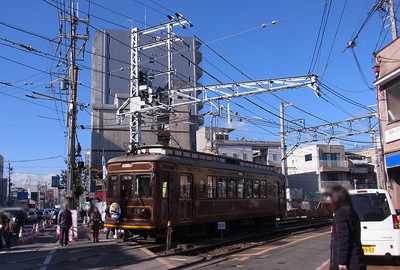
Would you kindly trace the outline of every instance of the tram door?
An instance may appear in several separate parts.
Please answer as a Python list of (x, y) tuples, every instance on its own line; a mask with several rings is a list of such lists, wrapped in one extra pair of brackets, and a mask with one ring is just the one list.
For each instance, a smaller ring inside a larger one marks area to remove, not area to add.
[(193, 180), (192, 175), (188, 174), (181, 174), (180, 177), (179, 181), (180, 185), (179, 204), (179, 221), (181, 222), (185, 222), (192, 221), (193, 207)]

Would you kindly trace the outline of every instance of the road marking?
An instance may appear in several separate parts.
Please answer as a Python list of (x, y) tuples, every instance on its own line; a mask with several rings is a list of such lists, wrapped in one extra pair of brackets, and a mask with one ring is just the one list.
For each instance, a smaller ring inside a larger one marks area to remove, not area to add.
[(169, 260), (182, 261), (187, 261), (187, 259), (181, 258), (169, 258)]
[(282, 247), (288, 246), (296, 243), (299, 242), (312, 238), (330, 233), (332, 233), (329, 231), (327, 232), (321, 233), (314, 235), (313, 235), (296, 240), (282, 245), (271, 247), (264, 249), (256, 253), (250, 254), (235, 254), (231, 256), (249, 256), (260, 255), (269, 251)]
[(244, 257), (238, 260), (242, 261), (246, 260), (250, 257)]
[(158, 258), (157, 255), (146, 248), (140, 248), (141, 250), (147, 254), (152, 257), (157, 257), (157, 258), (155, 259), (164, 265), (168, 267), (168, 269), (176, 268), (176, 267), (164, 259), (159, 257)]
[(6, 251), (1, 251), (0, 254), (9, 253), (18, 253), (27, 252), (31, 252), (35, 250), (32, 249), (20, 249), (16, 250)]
[(57, 249), (52, 249), (46, 257), (45, 260), (42, 265), (39, 269), (40, 270), (46, 270), (47, 266), (50, 262), (56, 250)]
[(330, 259), (328, 259), (315, 269), (316, 270), (320, 270), (326, 266), (330, 261)]

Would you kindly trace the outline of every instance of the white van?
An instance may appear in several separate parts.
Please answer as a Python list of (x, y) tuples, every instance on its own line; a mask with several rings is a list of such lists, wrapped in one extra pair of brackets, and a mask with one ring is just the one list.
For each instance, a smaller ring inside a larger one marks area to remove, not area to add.
[(350, 191), (352, 203), (354, 208), (358, 214), (361, 222), (361, 241), (365, 255), (372, 256), (382, 256), (387, 255), (396, 256), (400, 256), (400, 238), (399, 219), (390, 197), (386, 190), (376, 189), (364, 189), (362, 190), (354, 190)]

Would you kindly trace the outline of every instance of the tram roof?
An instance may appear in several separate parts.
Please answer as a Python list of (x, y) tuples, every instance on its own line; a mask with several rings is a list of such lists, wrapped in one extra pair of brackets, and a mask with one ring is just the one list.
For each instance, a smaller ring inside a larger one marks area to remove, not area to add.
[(178, 148), (155, 145), (148, 146), (140, 146), (139, 154), (120, 156), (108, 160), (108, 164), (115, 163), (122, 163), (144, 161), (160, 161), (199, 166), (207, 166), (220, 169), (231, 169), (240, 170), (248, 172), (268, 174), (273, 174), (282, 175), (276, 171), (273, 166), (260, 164), (235, 158), (199, 152)]

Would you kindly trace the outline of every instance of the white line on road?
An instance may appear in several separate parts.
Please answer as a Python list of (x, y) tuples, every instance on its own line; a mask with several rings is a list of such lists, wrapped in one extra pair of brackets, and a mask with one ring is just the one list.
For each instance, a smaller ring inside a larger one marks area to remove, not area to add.
[(316, 270), (320, 270), (327, 265), (330, 261), (330, 259), (328, 259), (315, 269)]
[(39, 270), (46, 270), (47, 266), (50, 262), (56, 250), (54, 249), (52, 249), (46, 257), (44, 263), (43, 261), (42, 267), (39, 268)]

